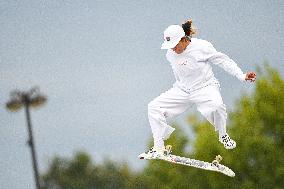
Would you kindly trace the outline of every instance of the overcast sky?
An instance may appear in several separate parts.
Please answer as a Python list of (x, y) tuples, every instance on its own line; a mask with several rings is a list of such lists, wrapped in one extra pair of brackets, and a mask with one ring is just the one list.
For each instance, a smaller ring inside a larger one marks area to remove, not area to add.
[[(241, 67), (244, 72), (254, 70), (266, 60), (283, 75), (284, 71), (284, 47), (283, 43), (284, 19), (283, 13), (284, 1), (271, 0), (267, 1), (253, 0), (247, 1), (243, 0), (193, 1), (165, 1), (161, 0), (143, 1), (117, 0), (113, 1), (37, 0), (14, 0), (6, 1), (0, 0), (0, 145), (0, 187), (7, 189), (34, 189), (34, 182), (30, 151), (26, 143), (28, 136), (24, 112), (10, 113), (5, 108), (5, 104), (9, 99), (10, 92), (15, 89), (28, 90), (34, 86), (39, 86), (41, 90), (48, 98), (47, 104), (39, 109), (32, 111), (32, 120), (40, 170), (44, 171), (54, 156), (72, 157), (76, 151), (84, 150), (89, 153), (95, 162), (101, 162), (105, 157), (118, 161), (128, 161), (131, 166), (136, 169), (142, 168), (145, 163), (137, 159), (137, 155), (146, 150), (147, 143), (152, 136), (147, 117), (147, 104), (154, 98), (171, 87), (174, 80), (171, 68), (165, 57), (166, 52), (159, 49), (163, 39), (163, 31), (168, 25), (181, 23), (191, 17), (198, 30), (198, 37), (210, 41), (216, 49), (228, 55)], [(214, 67), (215, 74), (221, 83), (223, 99), (229, 110), (233, 108), (235, 101), (244, 92), (251, 92), (254, 87), (249, 83), (242, 83), (218, 67)], [(175, 121), (184, 127), (188, 127), (183, 118), (191, 112), (186, 112)]]

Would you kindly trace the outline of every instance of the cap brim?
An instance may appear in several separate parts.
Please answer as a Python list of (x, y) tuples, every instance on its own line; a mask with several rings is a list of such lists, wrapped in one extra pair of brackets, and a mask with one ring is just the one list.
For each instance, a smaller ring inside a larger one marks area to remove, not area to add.
[(165, 40), (161, 47), (161, 49), (170, 49), (175, 47), (179, 42), (180, 41), (174, 42), (170, 42), (170, 43), (166, 41)]

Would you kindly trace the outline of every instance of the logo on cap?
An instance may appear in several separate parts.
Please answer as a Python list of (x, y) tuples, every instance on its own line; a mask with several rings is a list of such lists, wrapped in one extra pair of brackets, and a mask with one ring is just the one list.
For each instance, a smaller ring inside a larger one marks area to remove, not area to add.
[(169, 41), (170, 41), (170, 37), (166, 37), (166, 40)]

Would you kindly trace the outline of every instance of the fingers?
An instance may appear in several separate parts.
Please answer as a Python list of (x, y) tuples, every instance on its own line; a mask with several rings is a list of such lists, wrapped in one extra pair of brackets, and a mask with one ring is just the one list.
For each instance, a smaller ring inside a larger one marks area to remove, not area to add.
[(249, 82), (254, 82), (256, 79), (257, 78), (253, 78), (249, 79), (251, 81)]
[(250, 76), (251, 78), (255, 78), (256, 77), (256, 73), (252, 72), (251, 71)]
[(246, 76), (246, 80), (252, 82), (254, 82), (256, 79), (256, 73), (254, 72), (248, 72)]
[(252, 72), (248, 72), (248, 77), (256, 77), (256, 73)]

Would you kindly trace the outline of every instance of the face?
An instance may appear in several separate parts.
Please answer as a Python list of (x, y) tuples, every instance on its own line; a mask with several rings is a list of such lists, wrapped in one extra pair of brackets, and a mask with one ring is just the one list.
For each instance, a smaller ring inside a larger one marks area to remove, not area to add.
[(180, 54), (184, 51), (189, 44), (189, 41), (184, 39), (181, 39), (177, 45), (173, 48), (172, 49), (175, 53)]

